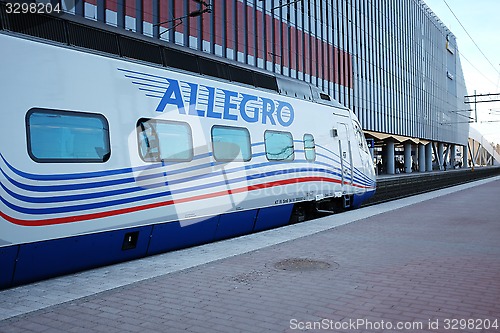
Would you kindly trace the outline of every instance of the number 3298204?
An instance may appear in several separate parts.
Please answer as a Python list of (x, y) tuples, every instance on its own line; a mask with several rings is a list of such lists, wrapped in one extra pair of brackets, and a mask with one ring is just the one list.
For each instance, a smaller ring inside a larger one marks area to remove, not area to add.
[(58, 14), (62, 12), (61, 7), (59, 3), (55, 4), (47, 3), (14, 3), (6, 2), (6, 14), (47, 14), (56, 13)]

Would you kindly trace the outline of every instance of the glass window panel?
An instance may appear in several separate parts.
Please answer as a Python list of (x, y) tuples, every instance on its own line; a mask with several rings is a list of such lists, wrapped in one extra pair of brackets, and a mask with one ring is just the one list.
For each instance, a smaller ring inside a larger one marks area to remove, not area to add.
[(187, 123), (166, 121), (151, 119), (140, 119), (137, 126), (138, 132), (139, 152), (142, 159), (147, 162), (168, 161), (180, 162), (192, 160), (193, 156), (192, 134), (191, 129)]
[(220, 161), (249, 161), (251, 158), (251, 144), (250, 135), (247, 129), (241, 128), (222, 126), (214, 126), (212, 129), (212, 136), (213, 152), (215, 160)]
[(274, 161), (293, 160), (294, 158), (294, 153), (293, 138), (291, 133), (287, 132), (270, 131), (266, 131), (264, 135), (265, 137), (266, 157), (267, 155), (268, 160)]
[(315, 146), (314, 139), (313, 135), (309, 134), (304, 134), (304, 148), (306, 160), (310, 161), (314, 161), (316, 156), (315, 151)]
[(78, 112), (53, 110), (39, 109), (33, 109), (27, 114), (28, 138), (28, 148), (29, 154), (36, 162), (104, 162), (108, 160), (110, 156), (109, 127), (105, 118), (101, 115)]

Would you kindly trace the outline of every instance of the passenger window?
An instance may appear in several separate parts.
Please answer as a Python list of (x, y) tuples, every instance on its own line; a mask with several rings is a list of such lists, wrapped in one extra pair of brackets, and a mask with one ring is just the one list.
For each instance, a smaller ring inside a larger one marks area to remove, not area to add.
[(251, 143), (249, 131), (245, 128), (222, 126), (213, 126), (211, 133), (214, 159), (218, 161), (248, 161), (252, 158), (251, 149)]
[(147, 162), (157, 162), (161, 161), (174, 162), (184, 162), (191, 161), (193, 157), (193, 153), (192, 134), (190, 126), (186, 123), (169, 121), (154, 119), (140, 119), (137, 124), (137, 128), (140, 158)]
[(44, 109), (31, 109), (27, 114), (26, 118), (28, 153), (33, 160), (37, 162), (48, 163), (61, 163), (74, 162), (87, 163), (106, 162), (110, 156), (109, 125), (104, 116), (98, 114), (79, 112)]
[(270, 131), (266, 131), (264, 135), (266, 154), (267, 159), (271, 161), (282, 161), (286, 160), (288, 161), (294, 159), (294, 152), (293, 139), (292, 134), (288, 132)]
[(314, 139), (313, 135), (309, 134), (304, 134), (304, 148), (306, 160), (310, 161), (314, 161), (316, 156)]

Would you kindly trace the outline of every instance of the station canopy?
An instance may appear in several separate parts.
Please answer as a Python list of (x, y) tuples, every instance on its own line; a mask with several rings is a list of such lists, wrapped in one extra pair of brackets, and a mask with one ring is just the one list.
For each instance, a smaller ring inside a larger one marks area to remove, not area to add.
[(425, 145), (429, 143), (431, 141), (429, 141), (422, 139), (392, 134), (378, 132), (368, 131), (364, 131), (365, 135), (368, 135), (379, 140), (384, 141), (391, 138), (396, 142), (403, 143), (409, 141), (410, 141), (414, 144), (418, 144), (420, 143)]

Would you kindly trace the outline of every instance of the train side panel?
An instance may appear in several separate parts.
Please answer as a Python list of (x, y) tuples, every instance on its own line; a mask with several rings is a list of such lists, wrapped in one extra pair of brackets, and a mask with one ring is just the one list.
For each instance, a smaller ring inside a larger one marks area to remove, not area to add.
[[(8, 80), (1, 80), (3, 129), (0, 133), (0, 263), (6, 273), (0, 276), (0, 288), (87, 268), (235, 236), (287, 224), (295, 203), (309, 202), (342, 196), (363, 198), (374, 191), (374, 178), (366, 169), (368, 156), (360, 151), (349, 110), (312, 103), (207, 78), (190, 75), (6, 35), (0, 33), (0, 43), (4, 52), (0, 70)], [(96, 148), (80, 156), (52, 158), (81, 144)], [(58, 135), (69, 140), (54, 140)], [(340, 130), (339, 124), (345, 124), (345, 130)]]

